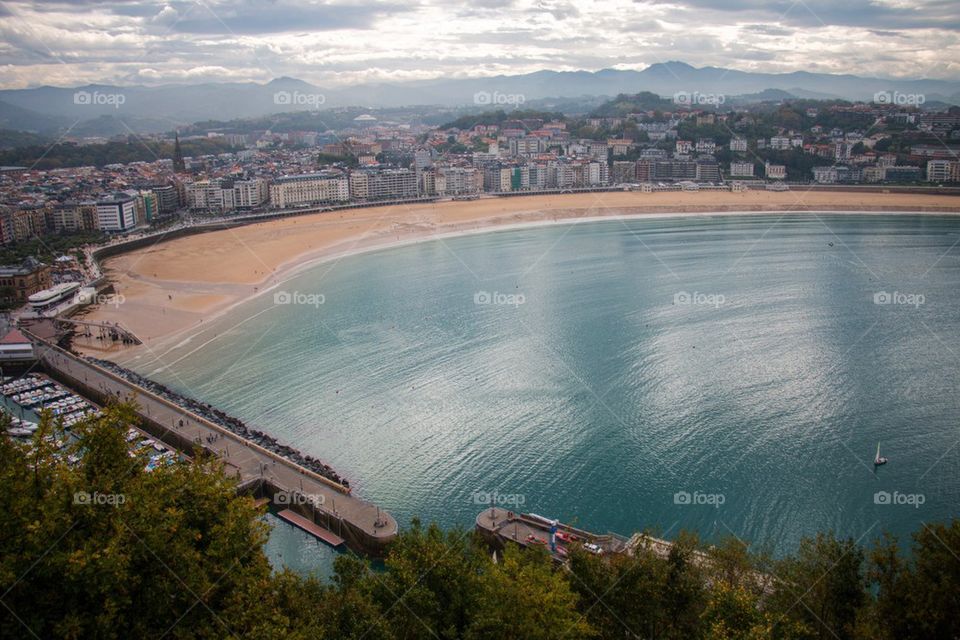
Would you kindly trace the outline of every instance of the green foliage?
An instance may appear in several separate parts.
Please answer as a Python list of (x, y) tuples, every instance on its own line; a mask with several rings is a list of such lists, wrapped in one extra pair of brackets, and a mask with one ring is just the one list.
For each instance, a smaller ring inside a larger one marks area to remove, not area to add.
[[(0, 150), (0, 165), (15, 165), (43, 169), (53, 169), (67, 167), (92, 166), (101, 167), (108, 164), (120, 163), (124, 164), (137, 161), (153, 162), (159, 159), (169, 159), (173, 157), (174, 142), (170, 141), (159, 142), (137, 136), (130, 136), (125, 140), (94, 144), (82, 145), (66, 142), (49, 145), (34, 145), (4, 150)], [(219, 138), (204, 138), (200, 139), (181, 140), (182, 154), (187, 157), (223, 153), (234, 149), (224, 140)]]
[(623, 117), (630, 113), (635, 113), (653, 110), (672, 111), (675, 106), (671, 99), (663, 98), (653, 92), (643, 91), (636, 94), (620, 94), (608, 102), (600, 106), (591, 113), (591, 117)]
[(518, 109), (510, 111), (501, 110), (465, 115), (438, 127), (441, 130), (455, 129), (467, 130), (479, 125), (499, 125), (507, 120), (539, 119), (545, 122), (554, 121), (566, 122), (566, 118), (562, 113), (542, 111), (527, 109)]
[(356, 155), (352, 154), (344, 156), (322, 152), (317, 154), (317, 161), (319, 165), (334, 164), (343, 164), (350, 167), (355, 167), (359, 165), (359, 160)]
[(80, 248), (89, 244), (98, 244), (106, 240), (106, 234), (95, 232), (83, 232), (64, 235), (47, 235), (42, 238), (33, 238), (0, 248), (0, 265), (15, 265), (21, 263), (25, 258), (32, 256), (45, 263), (51, 264), (55, 258), (65, 254), (70, 254), (74, 255), (83, 262), (85, 258)]
[(554, 569), (545, 549), (533, 549), (523, 552), (512, 545), (506, 549), (501, 562), (495, 565), (489, 565), (481, 577), (478, 604), (472, 621), (465, 637), (471, 640), (491, 638), (511, 638), (531, 640), (553, 640), (559, 638), (590, 638), (594, 632), (576, 608), (578, 598), (564, 575)]
[(797, 622), (814, 630), (819, 638), (835, 637), (841, 640), (853, 638), (857, 612), (866, 600), (864, 568), (864, 551), (852, 539), (840, 540), (829, 534), (820, 533), (813, 539), (804, 539), (796, 556), (789, 557), (776, 564), (777, 589), (770, 599), (770, 608), (780, 619)]
[[(822, 534), (802, 542), (797, 553), (773, 563), (733, 538), (704, 549), (696, 537), (681, 533), (669, 551), (643, 543), (631, 555), (598, 556), (574, 547), (568, 566), (558, 567), (542, 548), (525, 550), (509, 545), (495, 564), (485, 543), (469, 532), (413, 523), (392, 545), (383, 569), (374, 570), (368, 561), (349, 555), (337, 557), (330, 582), (272, 570), (262, 550), (268, 531), (251, 499), (236, 494), (234, 481), (212, 460), (183, 461), (145, 473), (143, 455), (130, 457), (124, 435), (137, 418), (131, 404), (109, 407), (103, 416), (74, 427), (79, 464), (70, 467), (52, 442), (66, 435), (48, 413), (29, 447), (0, 436), (0, 634), (5, 638), (208, 638), (392, 640), (420, 639), (699, 638), (706, 640), (913, 639), (960, 637), (960, 561), (953, 550), (960, 547), (960, 521), (927, 525), (914, 534), (912, 554), (904, 559), (894, 538), (881, 538), (867, 555), (857, 543)], [(0, 432), (9, 426), (9, 418), (1, 417)]]
[(7, 149), (35, 145), (49, 144), (50, 140), (44, 136), (32, 133), (10, 129), (0, 129), (0, 149)]

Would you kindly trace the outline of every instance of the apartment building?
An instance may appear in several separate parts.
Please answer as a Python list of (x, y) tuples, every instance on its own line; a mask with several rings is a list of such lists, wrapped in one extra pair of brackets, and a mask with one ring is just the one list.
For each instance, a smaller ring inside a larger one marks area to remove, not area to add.
[(755, 167), (753, 162), (742, 162), (732, 161), (730, 167), (730, 177), (754, 177), (754, 173)]
[(136, 207), (134, 198), (125, 194), (116, 194), (111, 197), (96, 201), (98, 224), (98, 228), (104, 231), (113, 232), (126, 232), (132, 230), (136, 223)]
[(932, 182), (955, 182), (960, 181), (960, 161), (944, 160), (931, 160), (927, 162), (927, 181)]
[(351, 171), (348, 183), (348, 197), (356, 199), (367, 199), (372, 200), (416, 197), (418, 193), (417, 177), (414, 171), (407, 169), (372, 169)]
[(269, 187), (269, 197), (271, 205), (278, 208), (285, 208), (297, 205), (347, 201), (350, 197), (351, 185), (346, 176), (338, 173), (315, 173), (281, 177), (275, 180)]
[(99, 221), (96, 202), (65, 203), (54, 206), (50, 216), (54, 232), (61, 233), (92, 231), (99, 228)]

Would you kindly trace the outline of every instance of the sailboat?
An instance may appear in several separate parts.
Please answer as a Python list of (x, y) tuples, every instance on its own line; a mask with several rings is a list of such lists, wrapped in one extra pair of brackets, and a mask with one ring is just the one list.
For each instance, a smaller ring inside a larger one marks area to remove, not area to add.
[(878, 441), (877, 451), (874, 462), (874, 465), (877, 466), (885, 464), (889, 461), (887, 458), (880, 455), (880, 445)]

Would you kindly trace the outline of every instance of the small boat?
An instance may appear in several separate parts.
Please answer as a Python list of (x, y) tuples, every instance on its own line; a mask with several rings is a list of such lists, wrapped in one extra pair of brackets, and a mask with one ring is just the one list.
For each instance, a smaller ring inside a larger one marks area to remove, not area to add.
[(877, 451), (875, 456), (874, 465), (878, 466), (886, 464), (889, 460), (887, 458), (880, 455), (880, 445), (878, 441)]

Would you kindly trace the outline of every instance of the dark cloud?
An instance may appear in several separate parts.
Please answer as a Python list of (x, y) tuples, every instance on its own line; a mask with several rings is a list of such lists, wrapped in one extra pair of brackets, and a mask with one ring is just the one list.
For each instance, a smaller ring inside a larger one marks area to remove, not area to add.
[(741, 30), (762, 35), (787, 37), (793, 35), (794, 31), (793, 30), (770, 24), (753, 24), (749, 25), (741, 26)]

